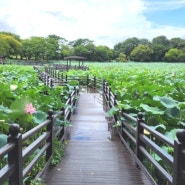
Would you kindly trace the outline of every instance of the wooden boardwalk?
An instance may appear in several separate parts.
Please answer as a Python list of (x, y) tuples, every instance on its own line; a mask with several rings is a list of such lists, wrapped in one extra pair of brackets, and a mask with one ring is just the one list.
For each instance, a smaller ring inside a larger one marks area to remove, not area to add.
[(107, 121), (105, 118), (105, 114), (103, 110), (103, 106), (99, 103), (97, 98), (97, 94), (93, 93), (82, 93), (79, 99), (77, 111), (75, 113), (72, 117), (72, 125), (70, 129), (69, 141), (65, 148), (65, 153), (63, 158), (60, 164), (53, 168), (49, 169), (43, 179), (43, 182), (48, 185), (150, 185), (150, 183), (145, 176), (140, 170), (135, 167), (135, 164), (131, 157), (120, 141), (117, 137), (112, 137), (111, 133), (108, 130), (108, 126)]

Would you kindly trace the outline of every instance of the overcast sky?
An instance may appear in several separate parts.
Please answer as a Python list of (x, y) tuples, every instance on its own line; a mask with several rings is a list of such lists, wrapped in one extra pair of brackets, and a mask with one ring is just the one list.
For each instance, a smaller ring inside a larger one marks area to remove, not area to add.
[(63, 37), (70, 41), (80, 38), (87, 38), (94, 41), (94, 45), (104, 45), (112, 47), (119, 42), (121, 42), (128, 38), (132, 37), (152, 39), (157, 36), (164, 35), (169, 39), (175, 37), (180, 37), (185, 39), (185, 0), (0, 0), (0, 31), (6, 31), (18, 34), (22, 38), (28, 38), (31, 36), (41, 36), (45, 37), (50, 34), (54, 34)]

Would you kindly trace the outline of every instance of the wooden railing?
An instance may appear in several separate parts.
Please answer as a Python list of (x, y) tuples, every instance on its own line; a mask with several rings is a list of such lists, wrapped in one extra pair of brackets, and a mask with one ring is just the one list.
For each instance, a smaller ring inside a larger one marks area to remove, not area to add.
[(88, 70), (89, 69), (88, 66), (80, 65), (73, 65), (59, 64), (53, 64), (52, 67), (56, 70), (63, 71), (67, 71), (72, 69), (77, 70), (81, 69), (82, 70)]
[(57, 70), (53, 68), (49, 67), (45, 67), (44, 70), (39, 70), (41, 69), (35, 66), (34, 67), (34, 68), (39, 74), (41, 80), (47, 85), (51, 87), (58, 85), (65, 85), (73, 81), (74, 82), (78, 82), (78, 85), (81, 86), (85, 86), (93, 91), (93, 92), (102, 91), (103, 85), (103, 80), (95, 77), (96, 76), (83, 75), (85, 76), (70, 76), (61, 72), (60, 70)]
[[(10, 126), (8, 140), (8, 144), (0, 149), (0, 159), (7, 157), (7, 163), (0, 171), (0, 185), (7, 181), (9, 182), (9, 185), (23, 185), (23, 180), (36, 164), (41, 157), (45, 157), (45, 169), (49, 165), (53, 152), (53, 145), (55, 138), (59, 138), (62, 142), (65, 139), (67, 131), (67, 127), (62, 125), (54, 132), (55, 128), (54, 123), (55, 119), (58, 118), (64, 121), (70, 121), (71, 115), (72, 115), (72, 111), (71, 107), (76, 105), (77, 101), (77, 98), (79, 91), (75, 88), (70, 95), (64, 107), (55, 115), (52, 110), (48, 112), (47, 120), (27, 132), (23, 134), (20, 133), (20, 128), (18, 124), (13, 124)], [(28, 159), (34, 152), (38, 152), (34, 158), (30, 162)], [(27, 146), (25, 145), (26, 141), (30, 140), (30, 138), (32, 142)]]
[[(143, 114), (139, 112), (137, 118), (131, 116), (124, 111), (119, 109), (111, 116), (113, 124), (114, 125), (120, 122), (121, 124), (117, 128), (121, 140), (130, 153), (134, 158), (138, 167), (142, 169), (151, 181), (154, 184), (169, 185), (167, 184), (178, 185), (185, 184), (185, 130), (180, 130), (176, 133), (178, 139), (173, 141), (146, 124), (143, 118)], [(67, 108), (62, 110), (54, 116), (51, 110), (48, 114), (48, 118), (45, 122), (26, 133), (22, 135), (20, 134), (18, 126), (13, 124), (10, 128), (10, 135), (8, 139), (8, 144), (4, 147), (0, 149), (0, 158), (8, 154), (8, 164), (0, 170), (0, 185), (5, 179), (9, 178), (10, 185), (17, 179), (17, 184), (21, 185), (23, 179), (42, 155), (46, 152), (46, 164), (48, 164), (52, 155), (52, 149), (53, 139), (59, 135), (63, 138), (65, 133), (64, 127), (62, 127), (53, 135), (53, 120), (63, 115), (64, 120), (69, 120), (71, 115), (71, 109), (67, 106)], [(118, 107), (119, 104), (116, 95), (115, 96), (106, 82), (96, 78), (97, 77), (82, 76), (77, 77), (64, 75), (59, 71), (52, 69), (48, 69), (47, 73), (39, 71), (38, 72), (43, 75), (43, 79), (49, 79), (49, 81), (45, 80), (45, 82), (52, 87), (56, 84), (65, 84), (73, 80), (96, 89), (102, 87), (105, 111), (108, 111), (112, 108)], [(23, 169), (23, 162), (39, 147), (40, 151), (31, 163), (27, 165), (27, 167)], [(23, 142), (39, 132), (39, 137), (29, 146), (27, 148), (23, 148)], [(66, 105), (74, 105), (76, 101), (77, 90), (70, 95)], [(161, 147), (164, 145), (171, 149), (171, 153), (168, 152)], [(161, 163), (156, 160), (156, 156), (163, 162)], [(159, 180), (157, 183), (155, 178), (156, 176)], [(41, 133), (41, 130), (46, 130)], [(49, 75), (49, 77), (45, 76)]]
[[(178, 140), (173, 141), (168, 138), (151, 127), (147, 125), (143, 119), (143, 113), (138, 113), (137, 119), (131, 116), (124, 112), (124, 110), (120, 110), (115, 113), (112, 117), (113, 124), (122, 123), (117, 128), (121, 140), (129, 151), (132, 156), (134, 157), (137, 164), (147, 175), (153, 184), (157, 184), (166, 185), (170, 184), (175, 185), (180, 185), (185, 184), (185, 130), (179, 130), (176, 135)], [(104, 104), (107, 111), (113, 108), (118, 107), (118, 101), (115, 95), (112, 93), (111, 89), (106, 82), (104, 82), (103, 89)], [(168, 146), (171, 150), (171, 154), (167, 152), (161, 146)], [(162, 160), (162, 164), (155, 160), (155, 155)], [(157, 183), (154, 177), (158, 176), (159, 181)], [(152, 173), (156, 173), (153, 177)], [(147, 167), (153, 168), (151, 169)]]
[[(162, 134), (155, 130), (144, 122), (142, 113), (138, 113), (137, 119), (124, 112), (124, 110), (120, 110), (112, 115), (113, 124), (121, 123), (122, 124), (116, 128), (118, 132), (121, 140), (135, 159), (137, 166), (141, 168), (145, 173), (153, 184), (169, 185), (168, 184), (176, 185), (180, 185), (185, 184), (185, 130), (179, 130), (177, 133), (177, 140), (173, 141), (166, 137)], [(88, 86), (91, 85), (94, 89), (98, 89), (103, 86), (102, 92), (103, 90), (104, 107), (106, 111), (110, 110), (112, 108), (118, 107), (118, 101), (116, 96), (112, 93), (111, 89), (106, 82), (96, 78), (96, 77), (91, 78), (87, 77), (77, 77), (64, 75), (58, 71), (50, 68), (46, 70), (54, 79), (58, 79), (63, 82), (68, 82), (71, 80), (78, 80), (79, 82)], [(169, 153), (161, 147), (164, 146), (168, 147), (172, 151)], [(160, 157), (162, 164), (155, 159)]]
[[(151, 181), (154, 184), (169, 185), (167, 184), (178, 185), (185, 184), (185, 130), (179, 130), (176, 135), (177, 135), (177, 140), (173, 141), (151, 127), (147, 125), (143, 119), (143, 114), (139, 112), (137, 118), (132, 117), (123, 110), (119, 110), (119, 111), (112, 115), (113, 124), (121, 123), (122, 124), (116, 128), (118, 132), (121, 140), (135, 159), (137, 166), (141, 168), (145, 173)], [(86, 84), (88, 87), (89, 83), (93, 84), (94, 90), (103, 84), (103, 89), (104, 107), (106, 111), (110, 110), (112, 108), (118, 107), (119, 104), (116, 95), (114, 95), (111, 89), (105, 81), (103, 82), (95, 77), (90, 79), (87, 75)], [(64, 76), (60, 73), (54, 70), (50, 69), (49, 72), (53, 77), (65, 81), (74, 80), (75, 77)], [(162, 146), (166, 146), (171, 151), (170, 153), (164, 150)], [(76, 81), (77, 80), (81, 80), (85, 77), (77, 77)], [(158, 158), (163, 163), (161, 163), (156, 160)]]
[(63, 71), (67, 71), (71, 69), (77, 70), (80, 69), (85, 71), (89, 69), (89, 67), (84, 65), (73, 65), (65, 64), (65, 62), (63, 61), (64, 64), (55, 64), (54, 61), (40, 60), (41, 61), (37, 60), (19, 60), (13, 59), (15, 60), (9, 60), (7, 59), (1, 62), (0, 60), (0, 64), (14, 65), (18, 65), (35, 66), (44, 66), (49, 65), (50, 67), (48, 68), (52, 68), (56, 70)]

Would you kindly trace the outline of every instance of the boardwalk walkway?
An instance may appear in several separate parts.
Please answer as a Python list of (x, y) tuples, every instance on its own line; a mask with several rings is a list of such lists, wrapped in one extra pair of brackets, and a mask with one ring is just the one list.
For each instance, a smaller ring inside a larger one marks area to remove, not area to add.
[(97, 94), (93, 93), (82, 93), (80, 96), (76, 113), (72, 117), (72, 125), (70, 128), (70, 132), (69, 141), (65, 148), (65, 153), (61, 163), (47, 172), (43, 180), (44, 183), (48, 185), (150, 185), (150, 183), (145, 176), (139, 169), (137, 169), (129, 154), (118, 139), (117, 137), (112, 138), (111, 134), (108, 130), (108, 126), (102, 106), (98, 101)]

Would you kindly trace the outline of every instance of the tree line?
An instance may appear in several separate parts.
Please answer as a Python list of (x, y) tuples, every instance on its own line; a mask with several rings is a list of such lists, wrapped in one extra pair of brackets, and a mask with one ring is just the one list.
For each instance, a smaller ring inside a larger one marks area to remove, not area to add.
[(123, 41), (116, 44), (113, 49), (103, 45), (96, 46), (93, 41), (87, 38), (80, 38), (73, 41), (69, 41), (62, 37), (55, 35), (48, 35), (47, 37), (43, 37), (33, 36), (27, 39), (21, 39), (19, 35), (13, 33), (7, 32), (0, 32), (0, 55), (6, 58), (18, 58), (26, 60), (60, 60), (65, 57), (74, 55), (86, 57), (88, 61), (97, 61), (101, 62), (106, 61), (115, 61), (124, 62), (128, 61), (149, 62), (159, 62), (163, 61), (168, 62), (185, 62), (185, 40), (181, 38), (177, 38), (167, 39), (166, 36), (159, 36), (154, 38), (150, 41), (144, 38), (140, 39), (135, 37), (129, 38)]

